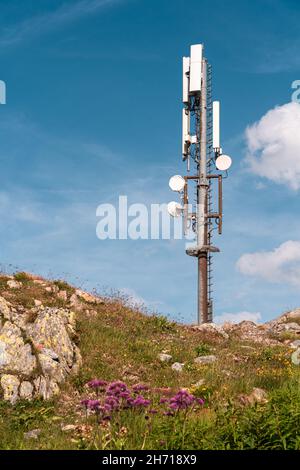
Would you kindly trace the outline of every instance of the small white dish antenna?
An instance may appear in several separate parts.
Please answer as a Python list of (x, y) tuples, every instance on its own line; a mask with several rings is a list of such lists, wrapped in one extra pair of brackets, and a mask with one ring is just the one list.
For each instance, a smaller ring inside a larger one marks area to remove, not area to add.
[(223, 154), (219, 156), (218, 156), (215, 163), (216, 163), (216, 168), (219, 170), (224, 171), (228, 170), (231, 166), (232, 162), (232, 160), (230, 156)]
[(172, 201), (168, 203), (167, 208), (169, 215), (173, 217), (178, 217), (181, 215), (182, 207), (178, 202)]
[(169, 187), (170, 187), (172, 191), (180, 192), (184, 189), (185, 183), (185, 181), (183, 177), (179, 175), (174, 175), (176, 176), (172, 176), (169, 181)]

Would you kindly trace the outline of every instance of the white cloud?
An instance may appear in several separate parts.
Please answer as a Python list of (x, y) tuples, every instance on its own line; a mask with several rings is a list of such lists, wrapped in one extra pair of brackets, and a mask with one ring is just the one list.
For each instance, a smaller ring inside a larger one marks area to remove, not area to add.
[(215, 317), (215, 322), (219, 324), (225, 323), (226, 322), (235, 323), (239, 323), (243, 321), (251, 321), (257, 323), (261, 320), (261, 315), (259, 312), (255, 312), (241, 311), (242, 312), (232, 313), (224, 313)]
[(0, 46), (5, 47), (16, 45), (27, 39), (46, 33), (58, 27), (60, 27), (77, 20), (84, 16), (90, 15), (107, 6), (112, 5), (122, 0), (80, 0), (67, 4), (63, 3), (60, 7), (55, 10), (26, 19), (5, 29), (0, 37)]
[(271, 282), (289, 284), (295, 286), (300, 286), (300, 241), (290, 241), (292, 240), (283, 243), (272, 251), (265, 251), (245, 254), (241, 256), (237, 262), (237, 268), (241, 273)]
[(155, 310), (163, 305), (163, 302), (162, 302), (158, 300), (147, 300), (139, 295), (134, 289), (130, 288), (121, 288), (119, 292), (126, 299), (129, 306), (139, 308), (148, 308), (152, 311), (153, 310)]
[(247, 152), (246, 161), (251, 172), (265, 178), (280, 184), (284, 184), (295, 190), (300, 190), (300, 103), (292, 102), (281, 106), (278, 106), (268, 112), (257, 122), (247, 128), (246, 130)]

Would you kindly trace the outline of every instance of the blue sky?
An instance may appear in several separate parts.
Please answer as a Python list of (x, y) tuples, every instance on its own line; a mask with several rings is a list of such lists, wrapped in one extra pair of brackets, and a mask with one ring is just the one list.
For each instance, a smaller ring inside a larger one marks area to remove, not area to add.
[[(292, 82), (300, 78), (299, 1), (257, 0), (230, 1), (210, 0), (74, 0), (0, 1), (0, 77), (7, 85), (7, 105), (0, 105), (0, 262), (5, 270), (11, 265), (19, 269), (66, 279), (88, 289), (118, 289), (144, 300), (149, 307), (177, 319), (192, 322), (196, 320), (196, 262), (185, 255), (184, 241), (150, 240), (99, 241), (96, 237), (96, 208), (101, 203), (117, 201), (119, 194), (127, 194), (130, 202), (162, 203), (174, 198), (168, 187), (170, 175), (186, 171), (181, 160), (181, 56), (188, 55), (190, 44), (203, 42), (213, 69), (214, 98), (221, 100), (222, 148), (234, 158), (234, 164), (224, 185), (224, 235), (214, 241), (222, 250), (214, 258), (214, 292), (215, 312), (219, 317), (228, 314), (269, 319), (288, 309), (299, 306), (300, 262), (298, 258), (300, 234), (298, 174), (300, 142), (293, 142), (293, 131), (286, 135), (280, 115), (272, 113), (269, 120), (261, 122), (261, 118), (277, 106), (288, 105), (285, 124), (299, 122), (297, 105), (290, 107)], [(281, 156), (289, 169), (288, 177), (278, 166), (278, 155), (268, 151), (280, 135)], [(263, 252), (262, 265), (243, 255)], [(262, 124), (247, 137), (244, 130), (258, 121)], [(273, 169), (271, 177), (264, 173), (270, 163)], [(273, 124), (280, 127), (270, 135)]]

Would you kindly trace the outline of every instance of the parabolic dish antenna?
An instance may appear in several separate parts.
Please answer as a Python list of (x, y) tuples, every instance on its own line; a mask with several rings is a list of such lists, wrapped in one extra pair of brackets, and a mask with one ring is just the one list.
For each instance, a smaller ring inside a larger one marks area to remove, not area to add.
[(216, 160), (216, 166), (218, 170), (225, 171), (229, 169), (232, 163), (232, 158), (227, 155), (221, 154), (223, 155), (218, 156)]
[(181, 213), (182, 209), (182, 207), (178, 202), (172, 201), (168, 203), (167, 208), (169, 215), (173, 217), (179, 217)]
[(174, 175), (176, 176), (172, 176), (169, 181), (169, 187), (170, 187), (172, 191), (180, 192), (184, 189), (185, 183), (185, 181), (183, 177), (179, 175)]

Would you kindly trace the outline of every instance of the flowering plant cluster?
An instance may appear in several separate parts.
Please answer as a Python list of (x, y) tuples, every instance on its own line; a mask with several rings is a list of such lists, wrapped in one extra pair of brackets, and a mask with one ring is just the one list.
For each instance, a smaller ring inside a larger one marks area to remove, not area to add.
[(103, 380), (93, 379), (86, 385), (96, 393), (97, 398), (88, 398), (81, 401), (81, 403), (87, 411), (95, 412), (98, 417), (103, 420), (110, 420), (113, 413), (125, 410), (133, 409), (146, 411), (146, 416), (149, 420), (149, 414), (155, 414), (160, 413), (166, 416), (172, 416), (182, 410), (195, 410), (204, 405), (204, 399), (196, 397), (187, 390), (183, 389), (174, 394), (171, 389), (164, 388), (151, 390), (146, 384), (137, 384), (129, 388), (123, 381), (114, 381), (109, 383)]

